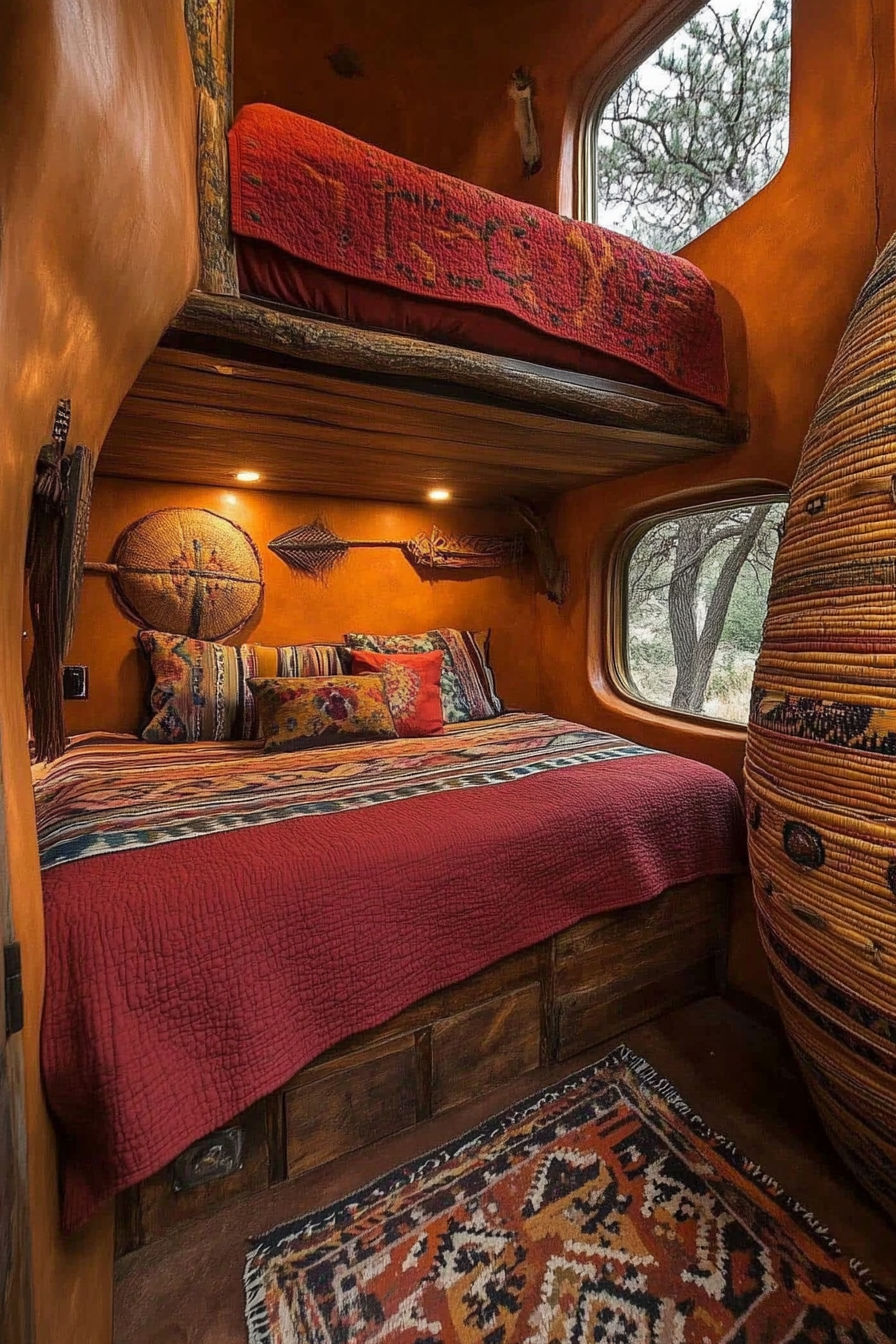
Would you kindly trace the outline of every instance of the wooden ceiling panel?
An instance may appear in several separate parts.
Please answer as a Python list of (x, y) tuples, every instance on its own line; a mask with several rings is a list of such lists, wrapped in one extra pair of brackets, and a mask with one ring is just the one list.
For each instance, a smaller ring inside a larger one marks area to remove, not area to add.
[(304, 368), (273, 367), (180, 349), (159, 348), (143, 369), (113, 423), (99, 459), (100, 474), (227, 487), (240, 468), (260, 471), (258, 489), (417, 502), (434, 486), (446, 487), (458, 502), (486, 505), (510, 494), (541, 503), (561, 492), (599, 480), (719, 451), (719, 446), (691, 437), (615, 428), (473, 400), (466, 401), (413, 389), (363, 382)]

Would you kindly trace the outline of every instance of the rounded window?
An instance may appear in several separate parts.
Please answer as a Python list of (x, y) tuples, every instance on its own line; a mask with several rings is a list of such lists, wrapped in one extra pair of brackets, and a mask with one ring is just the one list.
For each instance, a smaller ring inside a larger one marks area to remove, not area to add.
[(761, 640), (773, 564), (787, 508), (787, 496), (771, 495), (715, 503), (664, 514), (639, 523), (623, 540), (616, 568), (617, 633), (613, 671), (622, 691), (647, 705), (737, 724), (747, 723), (753, 671)]
[(744, 204), (771, 180), (784, 162), (789, 139), (790, 51), (790, 0), (710, 0), (635, 70), (585, 122), (582, 161), (585, 183), (583, 202), (585, 217), (661, 251), (674, 252)]

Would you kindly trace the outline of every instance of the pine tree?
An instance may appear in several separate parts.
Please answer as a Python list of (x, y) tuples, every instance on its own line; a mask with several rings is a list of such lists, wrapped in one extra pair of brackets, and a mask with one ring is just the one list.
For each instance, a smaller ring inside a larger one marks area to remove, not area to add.
[(597, 169), (599, 204), (625, 233), (658, 250), (675, 251), (753, 196), (779, 170), (787, 149), (789, 85), (789, 0), (747, 1), (727, 14), (717, 0), (704, 6), (683, 28), (621, 86), (605, 109), (600, 128)]

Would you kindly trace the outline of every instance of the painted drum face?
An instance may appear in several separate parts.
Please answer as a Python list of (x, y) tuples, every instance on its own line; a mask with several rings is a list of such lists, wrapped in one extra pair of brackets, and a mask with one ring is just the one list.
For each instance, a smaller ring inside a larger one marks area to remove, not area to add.
[(114, 559), (116, 565), (115, 582), (122, 604), (139, 624), (170, 633), (204, 639), (224, 638), (242, 627), (258, 609), (263, 590), (261, 563), (254, 542), (240, 526), (208, 510), (196, 508), (167, 508), (146, 515), (126, 529), (117, 542)]

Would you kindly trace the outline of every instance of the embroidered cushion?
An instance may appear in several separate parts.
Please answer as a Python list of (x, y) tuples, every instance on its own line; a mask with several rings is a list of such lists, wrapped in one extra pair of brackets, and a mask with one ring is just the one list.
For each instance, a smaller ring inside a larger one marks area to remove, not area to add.
[(503, 712), (503, 704), (497, 694), (494, 678), (488, 659), (490, 631), (476, 632), (442, 628), (415, 635), (378, 635), (355, 633), (346, 634), (345, 643), (353, 652), (360, 650), (385, 654), (430, 652), (439, 649), (444, 654), (440, 684), (444, 718), (446, 724), (495, 717)]
[(150, 661), (153, 683), (150, 695), (151, 718), (142, 735), (144, 741), (167, 744), (258, 738), (259, 734), (253, 696), (247, 682), (254, 676), (299, 676), (332, 675), (343, 672), (347, 654), (340, 644), (312, 644), (278, 647), (251, 644), (236, 647), (150, 630), (139, 631), (139, 642)]
[(267, 752), (285, 752), (317, 747), (397, 738), (398, 734), (390, 711), (382, 678), (377, 675), (304, 678), (253, 678), (250, 683), (257, 704), (261, 730)]
[(377, 674), (382, 677), (390, 709), (399, 737), (412, 737), (430, 735), (443, 731), (444, 721), (440, 685), (441, 673), (444, 655), (440, 649), (428, 653), (414, 654), (382, 654), (365, 651), (355, 651), (352, 656), (352, 674)]

